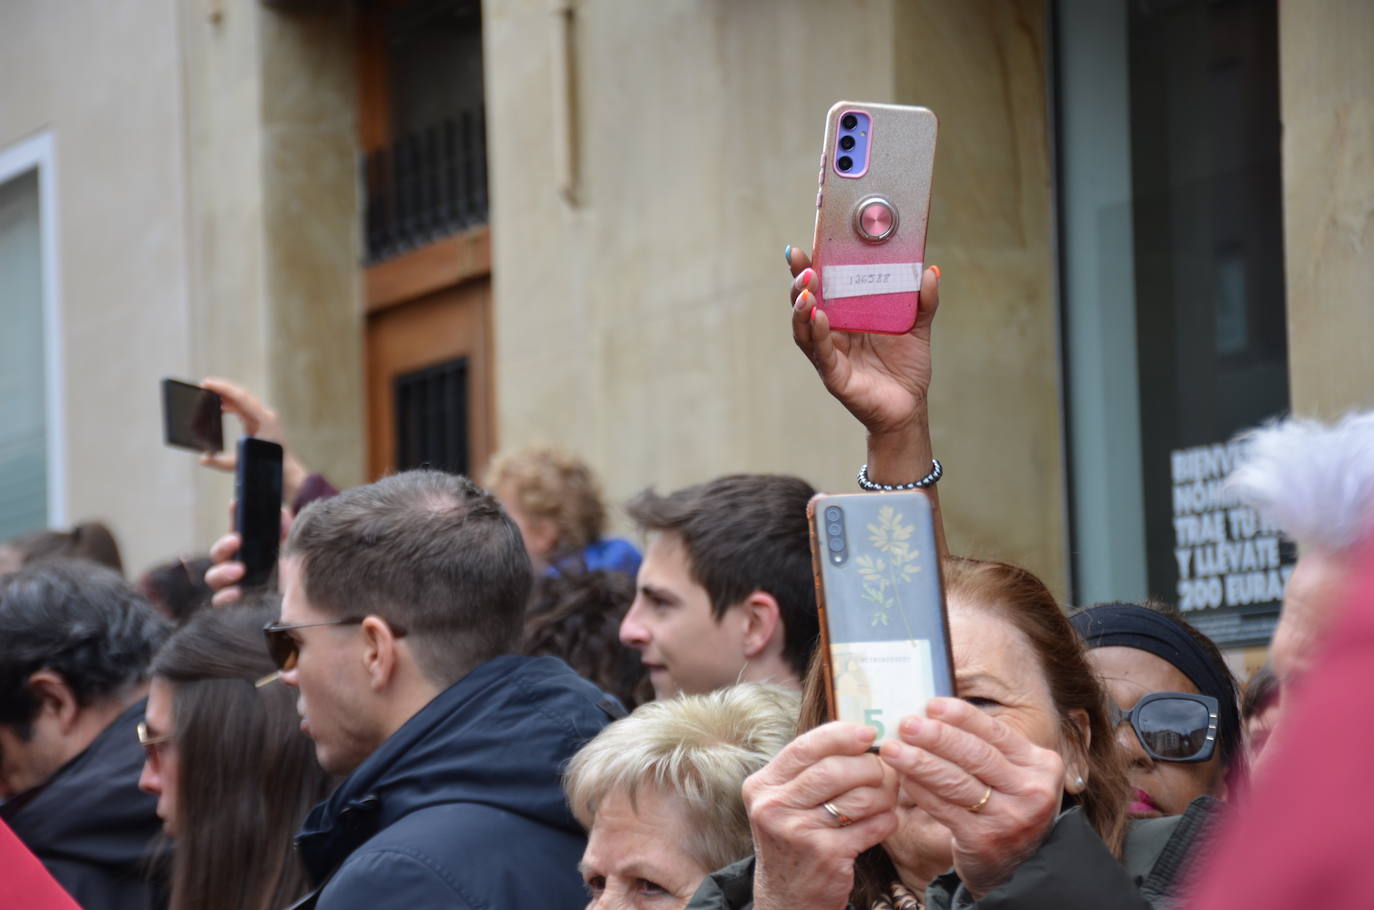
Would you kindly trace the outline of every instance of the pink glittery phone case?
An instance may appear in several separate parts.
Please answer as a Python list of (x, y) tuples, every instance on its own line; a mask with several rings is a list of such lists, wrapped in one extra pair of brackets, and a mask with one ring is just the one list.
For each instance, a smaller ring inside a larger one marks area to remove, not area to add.
[(936, 115), (927, 108), (841, 101), (832, 107), (827, 116), (813, 246), (813, 266), (820, 280), (819, 306), (826, 312), (833, 329), (898, 334), (910, 331), (918, 312), (920, 275), (923, 264), (938, 123)]

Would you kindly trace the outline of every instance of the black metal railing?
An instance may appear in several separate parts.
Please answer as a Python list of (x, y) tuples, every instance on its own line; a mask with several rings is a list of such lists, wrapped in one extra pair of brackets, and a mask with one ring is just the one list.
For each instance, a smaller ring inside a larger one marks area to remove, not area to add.
[(392, 381), (395, 409), (396, 469), (401, 470), (425, 467), (466, 475), (469, 468), (468, 358), (462, 357), (396, 377)]
[(464, 111), (423, 131), (406, 135), (390, 147), (371, 152), (364, 159), (362, 177), (365, 195), (365, 263), (370, 264), (385, 260), (488, 221), (485, 120), (483, 109)]

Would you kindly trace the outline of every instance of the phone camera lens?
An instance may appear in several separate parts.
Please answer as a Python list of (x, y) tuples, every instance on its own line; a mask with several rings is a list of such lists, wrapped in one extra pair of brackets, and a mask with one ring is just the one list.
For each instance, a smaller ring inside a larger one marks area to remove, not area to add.
[(855, 144), (855, 138), (847, 135), (840, 138), (839, 143), (840, 148), (847, 151), (852, 149)]
[(833, 536), (828, 539), (829, 549), (834, 552), (838, 552), (842, 551), (844, 547), (844, 543), (842, 538), (838, 536)]
[(853, 164), (852, 159), (848, 156), (841, 156), (836, 163), (840, 171), (845, 172), (850, 170)]
[(835, 537), (839, 537), (842, 530), (841, 525), (837, 522), (835, 522), (830, 524), (828, 529), (830, 534)]
[(851, 130), (855, 129), (858, 123), (857, 117), (852, 113), (844, 115), (841, 121), (842, 127), (847, 130)]
[(834, 522), (839, 520), (841, 514), (839, 508), (832, 506), (825, 511), (826, 520)]

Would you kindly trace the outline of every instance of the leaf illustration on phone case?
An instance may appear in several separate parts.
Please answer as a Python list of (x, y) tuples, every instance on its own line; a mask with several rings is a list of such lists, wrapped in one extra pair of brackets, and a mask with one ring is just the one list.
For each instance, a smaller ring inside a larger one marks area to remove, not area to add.
[(921, 570), (918, 564), (919, 552), (911, 548), (910, 541), (915, 529), (914, 525), (904, 524), (901, 515), (891, 506), (882, 506), (878, 513), (878, 523), (867, 525), (871, 547), (888, 558), (875, 558), (867, 555), (858, 557), (855, 562), (863, 579), (865, 599), (875, 604), (871, 625), (887, 625), (889, 621), (889, 610), (894, 607), (901, 608), (894, 594), (898, 581), (909, 582), (914, 574)]

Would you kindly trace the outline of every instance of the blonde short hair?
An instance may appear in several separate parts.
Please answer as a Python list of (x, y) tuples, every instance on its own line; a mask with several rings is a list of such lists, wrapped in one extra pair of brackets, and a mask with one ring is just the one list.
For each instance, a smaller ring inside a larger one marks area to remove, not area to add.
[(556, 553), (579, 551), (601, 537), (606, 518), (600, 487), (587, 464), (570, 453), (553, 447), (533, 446), (495, 456), (487, 472), (484, 484), (493, 491), (509, 492), (517, 509), (529, 519), (550, 521), (557, 530)]
[(716, 870), (753, 853), (750, 827), (741, 792), (744, 779), (761, 768), (795, 736), (800, 694), (780, 686), (746, 683), (703, 695), (689, 695), (645, 704), (628, 716), (608, 726), (573, 757), (563, 780), (571, 810), (585, 827), (592, 828), (599, 803), (613, 793), (626, 792), (633, 806), (639, 787), (650, 787), (677, 798), (693, 833), (684, 848), (704, 868)]

